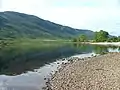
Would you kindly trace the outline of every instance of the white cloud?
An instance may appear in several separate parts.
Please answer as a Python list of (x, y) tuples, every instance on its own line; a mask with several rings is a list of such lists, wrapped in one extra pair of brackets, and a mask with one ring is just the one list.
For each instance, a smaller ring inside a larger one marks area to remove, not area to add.
[[(120, 31), (116, 31), (120, 29), (119, 25), (120, 23), (120, 4), (119, 0), (3, 0), (2, 3), (2, 7), (0, 10), (3, 11), (16, 11), (25, 13), (30, 14), (36, 15), (44, 19), (45, 19), (58, 23), (65, 25), (68, 25), (75, 28), (83, 28), (95, 30), (103, 29), (108, 31), (111, 32), (118, 32)], [(120, 33), (119, 34), (120, 36)]]
[(0, 0), (0, 10), (2, 7), (2, 0)]

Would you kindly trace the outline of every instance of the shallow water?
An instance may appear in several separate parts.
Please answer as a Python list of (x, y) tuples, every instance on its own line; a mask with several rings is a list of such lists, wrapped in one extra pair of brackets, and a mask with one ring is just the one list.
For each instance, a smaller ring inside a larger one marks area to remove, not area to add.
[(29, 49), (23, 51), (18, 48), (14, 48), (14, 47), (6, 49), (6, 48), (1, 49), (0, 54), (0, 90), (41, 90), (44, 85), (45, 87), (45, 81), (47, 81), (43, 79), (50, 77), (50, 73), (54, 73), (52, 72), (58, 69), (56, 68), (63, 62), (67, 62), (67, 58), (70, 57), (78, 57), (80, 58), (89, 57), (94, 54), (101, 54), (107, 52), (119, 52), (119, 47), (115, 47), (109, 46), (111, 47), (101, 46), (84, 45), (76, 44), (66, 44), (64, 45), (63, 45), (55, 47), (50, 47), (46, 49), (46, 47), (41, 49), (42, 48), (33, 49), (29, 48)]

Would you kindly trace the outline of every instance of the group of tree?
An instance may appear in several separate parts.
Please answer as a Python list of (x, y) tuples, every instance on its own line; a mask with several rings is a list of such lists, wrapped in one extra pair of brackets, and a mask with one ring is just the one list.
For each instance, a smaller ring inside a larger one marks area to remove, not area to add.
[(113, 36), (109, 35), (109, 33), (105, 31), (101, 30), (97, 32), (95, 32), (95, 34), (94, 41), (97, 42), (120, 42), (120, 36), (116, 37), (118, 36)]
[(108, 38), (107, 42), (120, 42), (120, 36), (116, 37), (118, 36), (113, 36), (110, 38)]
[(109, 33), (105, 31), (101, 30), (97, 32), (95, 32), (94, 41), (97, 42), (103, 42), (107, 41), (107, 40), (109, 37)]
[(109, 35), (109, 33), (105, 31), (102, 30), (95, 32), (94, 37), (92, 40), (88, 39), (90, 38), (84, 35), (80, 35), (79, 37), (73, 39), (74, 42), (86, 42), (90, 41), (97, 42), (120, 42), (120, 36), (116, 37), (118, 36), (113, 36)]
[(73, 42), (87, 42), (88, 38), (87, 40), (87, 36), (86, 36), (82, 34), (83, 35), (81, 35), (78, 37), (73, 39)]

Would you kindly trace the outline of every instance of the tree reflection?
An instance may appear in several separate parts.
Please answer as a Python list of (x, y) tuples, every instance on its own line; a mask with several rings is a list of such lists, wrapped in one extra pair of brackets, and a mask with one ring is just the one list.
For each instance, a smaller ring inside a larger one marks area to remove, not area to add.
[(108, 52), (108, 47), (106, 46), (100, 46), (96, 45), (95, 47), (94, 45), (94, 52), (97, 54), (104, 54)]

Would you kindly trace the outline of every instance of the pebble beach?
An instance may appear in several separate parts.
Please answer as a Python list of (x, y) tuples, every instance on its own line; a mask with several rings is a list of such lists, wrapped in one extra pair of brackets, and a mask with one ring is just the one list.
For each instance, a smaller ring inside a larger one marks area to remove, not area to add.
[(73, 60), (68, 62), (68, 63), (62, 65), (62, 66), (51, 78), (47, 84), (47, 90), (120, 90), (120, 53), (110, 53), (106, 54), (93, 57), (86, 58), (82, 59), (77, 58)]

